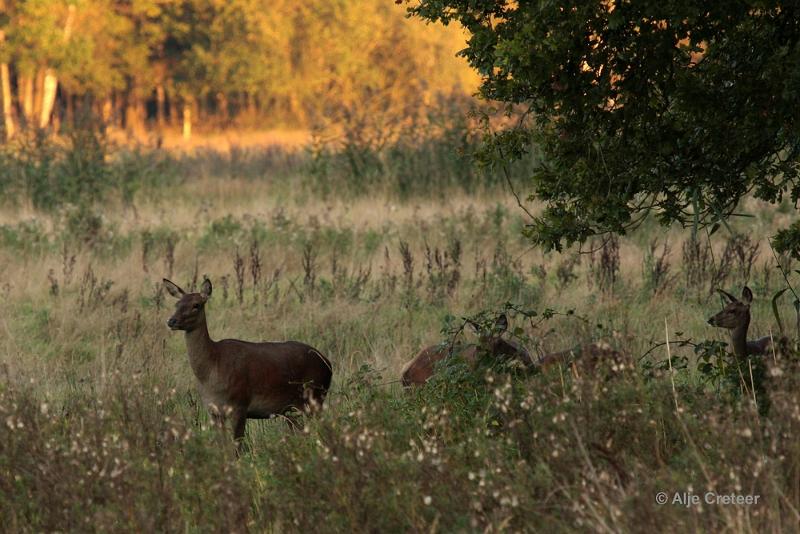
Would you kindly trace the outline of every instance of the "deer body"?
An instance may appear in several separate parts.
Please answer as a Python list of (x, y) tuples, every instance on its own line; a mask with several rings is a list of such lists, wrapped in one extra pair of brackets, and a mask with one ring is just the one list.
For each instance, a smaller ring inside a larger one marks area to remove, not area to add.
[(773, 340), (770, 336), (766, 336), (761, 338), (754, 340), (747, 341), (746, 345), (748, 354), (761, 355), (766, 354), (770, 352), (773, 344)]
[[(439, 344), (427, 347), (421, 350), (413, 359), (406, 363), (401, 373), (401, 382), (404, 387), (408, 387), (414, 385), (422, 385), (433, 375), (436, 364), (446, 358), (451, 352), (451, 346)], [(477, 355), (477, 346), (473, 344), (468, 345), (452, 347), (452, 355), (461, 357), (470, 363), (474, 363)]]
[(480, 344), (466, 344), (453, 346), (447, 343), (429, 346), (421, 350), (413, 359), (406, 363), (401, 373), (401, 381), (404, 387), (419, 385), (425, 384), (433, 374), (437, 363), (452, 355), (461, 358), (472, 366), (476, 365), (481, 349), (485, 350), (493, 358), (505, 357), (517, 359), (527, 366), (533, 365), (531, 357), (526, 349), (514, 341), (501, 338), (500, 336), (507, 328), (507, 318), (502, 314), (498, 319), (491, 334), (487, 336), (482, 336)]
[(744, 286), (741, 300), (722, 290), (717, 290), (728, 299), (728, 303), (723, 310), (707, 320), (710, 325), (730, 330), (733, 352), (737, 358), (743, 359), (750, 355), (761, 355), (766, 354), (772, 349), (773, 339), (769, 336), (747, 341), (747, 334), (751, 318), (750, 311), (750, 306), (753, 297), (751, 289)]
[(557, 366), (565, 366), (570, 367), (573, 363), (586, 370), (592, 370), (605, 361), (618, 364), (623, 363), (623, 355), (606, 343), (602, 342), (595, 342), (568, 350), (546, 354), (538, 360), (535, 364), (538, 368), (545, 370)]
[(233, 422), (234, 438), (238, 441), (243, 437), (247, 418), (262, 419), (284, 414), (294, 409), (305, 410), (315, 405), (321, 405), (330, 386), (332, 374), (330, 362), (319, 351), (308, 345), (296, 341), (255, 343), (232, 339), (214, 341), (209, 336), (205, 314), (204, 305), (211, 293), (211, 283), (206, 279), (200, 293), (187, 294), (173, 283), (165, 279), (164, 285), (172, 295), (179, 299), (175, 313), (167, 324), (174, 330), (184, 330), (190, 366), (198, 382), (200, 395), (203, 401), (210, 409), (213, 418), (221, 422), (230, 414)]
[(251, 343), (230, 339), (215, 342), (207, 338), (207, 345), (201, 350), (191, 349), (197, 344), (189, 340), (195, 333), (186, 333), (190, 364), (198, 381), (201, 397), (207, 405), (244, 409), (247, 418), (266, 418), (286, 412), (293, 407), (302, 409), (309, 400), (304, 397), (303, 384), (319, 384), (329, 388), (330, 372), (327, 367), (321, 368), (318, 364), (322, 357), (310, 346), (295, 342), (269, 343)]

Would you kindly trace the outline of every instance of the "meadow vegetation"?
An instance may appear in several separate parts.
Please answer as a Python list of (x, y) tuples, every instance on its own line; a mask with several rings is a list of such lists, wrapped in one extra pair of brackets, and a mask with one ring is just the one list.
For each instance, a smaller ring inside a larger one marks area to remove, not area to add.
[[(796, 95), (797, 11), (780, 1), (715, 11), (677, 3), (587, 3), (566, 11), (559, 2), (333, 1), (0, 0), (0, 83), (3, 143), (0, 150), (0, 527), (10, 532), (205, 531), (237, 532), (760, 531), (796, 530), (800, 520), (800, 410), (797, 339), (800, 335)], [(334, 379), (324, 409), (294, 431), (279, 420), (249, 422), (244, 454), (238, 457), (229, 432), (214, 426), (197, 392), (182, 334), (167, 329), (174, 302), (163, 288), (164, 277), (193, 292), (208, 276), (215, 288), (206, 310), (213, 339), (298, 340), (320, 349), (333, 363)], [(423, 346), (481, 340), (466, 324), (488, 329), (503, 313), (511, 320), (508, 334), (535, 357), (598, 342), (621, 355), (593, 366), (581, 360), (544, 369), (481, 357), (476, 365), (448, 357), (425, 387), (401, 389), (400, 370)], [(727, 332), (706, 323), (724, 305), (717, 288), (738, 295), (745, 284), (753, 290), (751, 338), (770, 335), (782, 342), (764, 357), (733, 358)], [(759, 496), (752, 505), (708, 504), (709, 493)], [(291, 141), (263, 131), (268, 128), (292, 129)], [(452, 23), (448, 28), (426, 26), (414, 17)], [(484, 101), (468, 97), (478, 87)]]
[[(793, 529), (800, 518), (800, 411), (796, 352), (788, 350), (736, 369), (726, 352), (727, 334), (705, 323), (721, 306), (716, 287), (738, 294), (746, 282), (756, 293), (750, 335), (797, 335), (790, 291), (773, 301), (772, 297), (798, 280), (791, 258), (773, 254), (765, 238), (790, 221), (792, 207), (770, 207), (749, 198), (743, 208), (756, 217), (731, 223), (731, 229), (697, 235), (648, 222), (628, 237), (601, 240), (557, 254), (532, 248), (521, 232), (528, 220), (509, 193), (505, 173), (474, 167), (468, 157), (478, 141), (451, 128), (432, 143), (393, 142), (380, 147), (316, 144), (298, 152), (274, 147), (179, 153), (111, 146), (100, 131), (83, 131), (58, 142), (42, 137), (26, 138), (0, 152), (3, 201), (0, 217), (0, 519), (10, 531), (401, 531), (736, 530)], [(163, 276), (194, 290), (206, 275), (216, 286), (207, 311), (211, 336), (259, 340), (298, 339), (321, 349), (334, 363), (334, 383), (324, 410), (294, 433), (278, 420), (248, 424), (248, 452), (237, 460), (230, 437), (213, 426), (199, 400), (181, 336), (165, 327), (174, 303), (160, 283)], [(461, 336), (464, 316), (489, 324), (500, 311), (509, 314), (512, 334), (537, 355), (601, 339), (622, 352), (627, 359), (592, 370), (562, 367), (539, 373), (492, 361), (474, 369), (450, 360), (427, 386), (406, 392), (398, 386), (400, 369), (421, 347)], [(656, 492), (706, 492), (761, 495), (758, 506), (656, 506)], [(533, 162), (525, 159), (508, 170), (511, 183), (519, 183)]]

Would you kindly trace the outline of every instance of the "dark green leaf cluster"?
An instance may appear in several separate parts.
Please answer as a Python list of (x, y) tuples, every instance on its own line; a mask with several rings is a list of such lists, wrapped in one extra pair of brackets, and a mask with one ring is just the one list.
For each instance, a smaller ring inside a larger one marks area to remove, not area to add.
[(773, 242), (773, 246), (777, 251), (789, 253), (793, 257), (798, 260), (800, 260), (800, 221), (797, 221), (787, 228), (779, 231), (775, 236)]
[(788, 194), (795, 203), (800, 197), (800, 134), (800, 7), (793, 2), (737, 0), (718, 4), (693, 0), (669, 0), (566, 2), (559, 1), (509, 2), (501, 0), (422, 0), (410, 13), (430, 21), (457, 22), (472, 32), (463, 55), (482, 76), (481, 94), (486, 98), (527, 109), (514, 134), (501, 133), (490, 147), (489, 159), (502, 164), (520, 154), (519, 139), (526, 138), (528, 147), (536, 144), (543, 155), (533, 174), (533, 194), (547, 205), (528, 229), (529, 237), (548, 248), (558, 248), (603, 232), (625, 233), (652, 212), (662, 224), (706, 225), (732, 216), (741, 198), (748, 194), (775, 204)]

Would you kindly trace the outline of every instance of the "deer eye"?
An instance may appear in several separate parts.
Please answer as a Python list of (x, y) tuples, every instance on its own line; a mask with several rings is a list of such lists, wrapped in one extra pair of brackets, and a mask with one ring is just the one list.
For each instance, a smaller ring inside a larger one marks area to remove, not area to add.
[(192, 309), (196, 311), (197, 309), (198, 311), (201, 307), (201, 304), (197, 304), (193, 305)]

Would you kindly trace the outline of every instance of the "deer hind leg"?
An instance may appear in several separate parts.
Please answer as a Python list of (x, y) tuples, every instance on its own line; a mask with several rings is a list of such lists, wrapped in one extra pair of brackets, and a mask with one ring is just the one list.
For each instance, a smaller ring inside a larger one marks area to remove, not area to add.
[(245, 451), (245, 440), (244, 440), (247, 418), (246, 410), (237, 410), (232, 415), (233, 436), (237, 447), (237, 455)]
[(301, 432), (304, 428), (304, 423), (300, 418), (300, 414), (297, 410), (292, 410), (283, 415), (283, 417), (290, 431), (295, 432)]
[(305, 426), (303, 418), (305, 411), (304, 409), (296, 406), (290, 405), (281, 413), (276, 413), (275, 417), (282, 419), (286, 424), (290, 431), (295, 432), (301, 432), (304, 430)]

